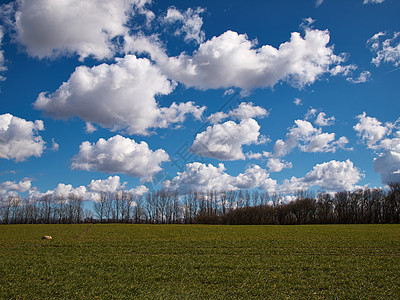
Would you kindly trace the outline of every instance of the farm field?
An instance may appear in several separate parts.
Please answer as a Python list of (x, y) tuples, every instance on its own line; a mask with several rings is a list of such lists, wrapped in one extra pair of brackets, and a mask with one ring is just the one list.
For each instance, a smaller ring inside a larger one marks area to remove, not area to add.
[[(84, 299), (126, 299), (130, 298), (173, 299), (183, 298), (198, 299), (261, 298), (274, 299), (372, 299), (400, 299), (400, 225), (321, 225), (299, 226), (235, 226), (179, 225), (85, 224), (74, 225), (14, 225), (0, 226), (0, 299), (26, 299), (61, 298)], [(51, 235), (53, 240), (41, 240), (42, 235)]]

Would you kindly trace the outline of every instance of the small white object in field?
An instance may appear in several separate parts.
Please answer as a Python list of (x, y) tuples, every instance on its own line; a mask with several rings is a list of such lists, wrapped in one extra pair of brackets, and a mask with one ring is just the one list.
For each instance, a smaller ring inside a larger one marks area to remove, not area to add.
[(47, 240), (52, 239), (52, 236), (48, 236), (46, 235), (42, 237), (42, 239), (46, 239)]

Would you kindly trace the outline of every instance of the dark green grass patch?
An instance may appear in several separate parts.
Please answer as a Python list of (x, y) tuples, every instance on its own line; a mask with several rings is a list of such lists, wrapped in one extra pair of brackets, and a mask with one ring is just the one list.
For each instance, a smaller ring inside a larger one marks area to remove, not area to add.
[[(81, 224), (77, 225), (20, 225), (0, 226), (0, 298), (30, 299), (57, 298), (88, 299), (159, 299), (208, 299), (247, 298), (274, 299), (400, 299), (400, 225), (254, 226), (157, 225)], [(54, 240), (40, 240), (43, 235), (52, 235)]]

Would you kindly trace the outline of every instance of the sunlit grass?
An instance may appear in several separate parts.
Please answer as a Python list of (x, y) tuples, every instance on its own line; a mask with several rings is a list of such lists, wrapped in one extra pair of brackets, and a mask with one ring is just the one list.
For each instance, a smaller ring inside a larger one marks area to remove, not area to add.
[[(400, 225), (252, 226), (157, 225), (98, 224), (94, 225), (82, 224), (78, 225), (20, 225), (0, 226), (0, 298), (64, 298), (82, 299), (102, 298), (106, 299), (141, 298), (206, 298), (220, 299), (235, 298), (293, 298), (364, 299), (368, 298), (395, 299), (400, 297)], [(43, 235), (52, 235), (54, 240), (40, 240)]]

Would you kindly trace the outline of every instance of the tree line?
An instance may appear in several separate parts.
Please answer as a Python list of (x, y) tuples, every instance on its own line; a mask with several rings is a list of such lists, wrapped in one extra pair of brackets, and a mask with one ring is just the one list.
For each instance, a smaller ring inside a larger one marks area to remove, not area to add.
[(141, 197), (125, 191), (111, 192), (102, 192), (94, 203), (92, 209), (86, 208), (82, 197), (73, 194), (62, 196), (45, 195), (37, 199), (25, 198), (15, 194), (0, 198), (0, 224), (47, 224), (93, 222), (111, 223), (182, 224), (222, 224), (247, 225), (333, 224), (374, 223), (400, 223), (400, 183), (390, 183), (388, 190), (378, 189), (361, 189), (349, 192), (325, 193), (315, 194), (309, 191), (300, 191), (296, 193), (293, 201), (285, 202), (285, 198), (279, 195), (256, 190), (236, 190), (220, 192), (214, 191), (193, 191), (183, 195), (173, 190), (161, 190), (148, 192)]

